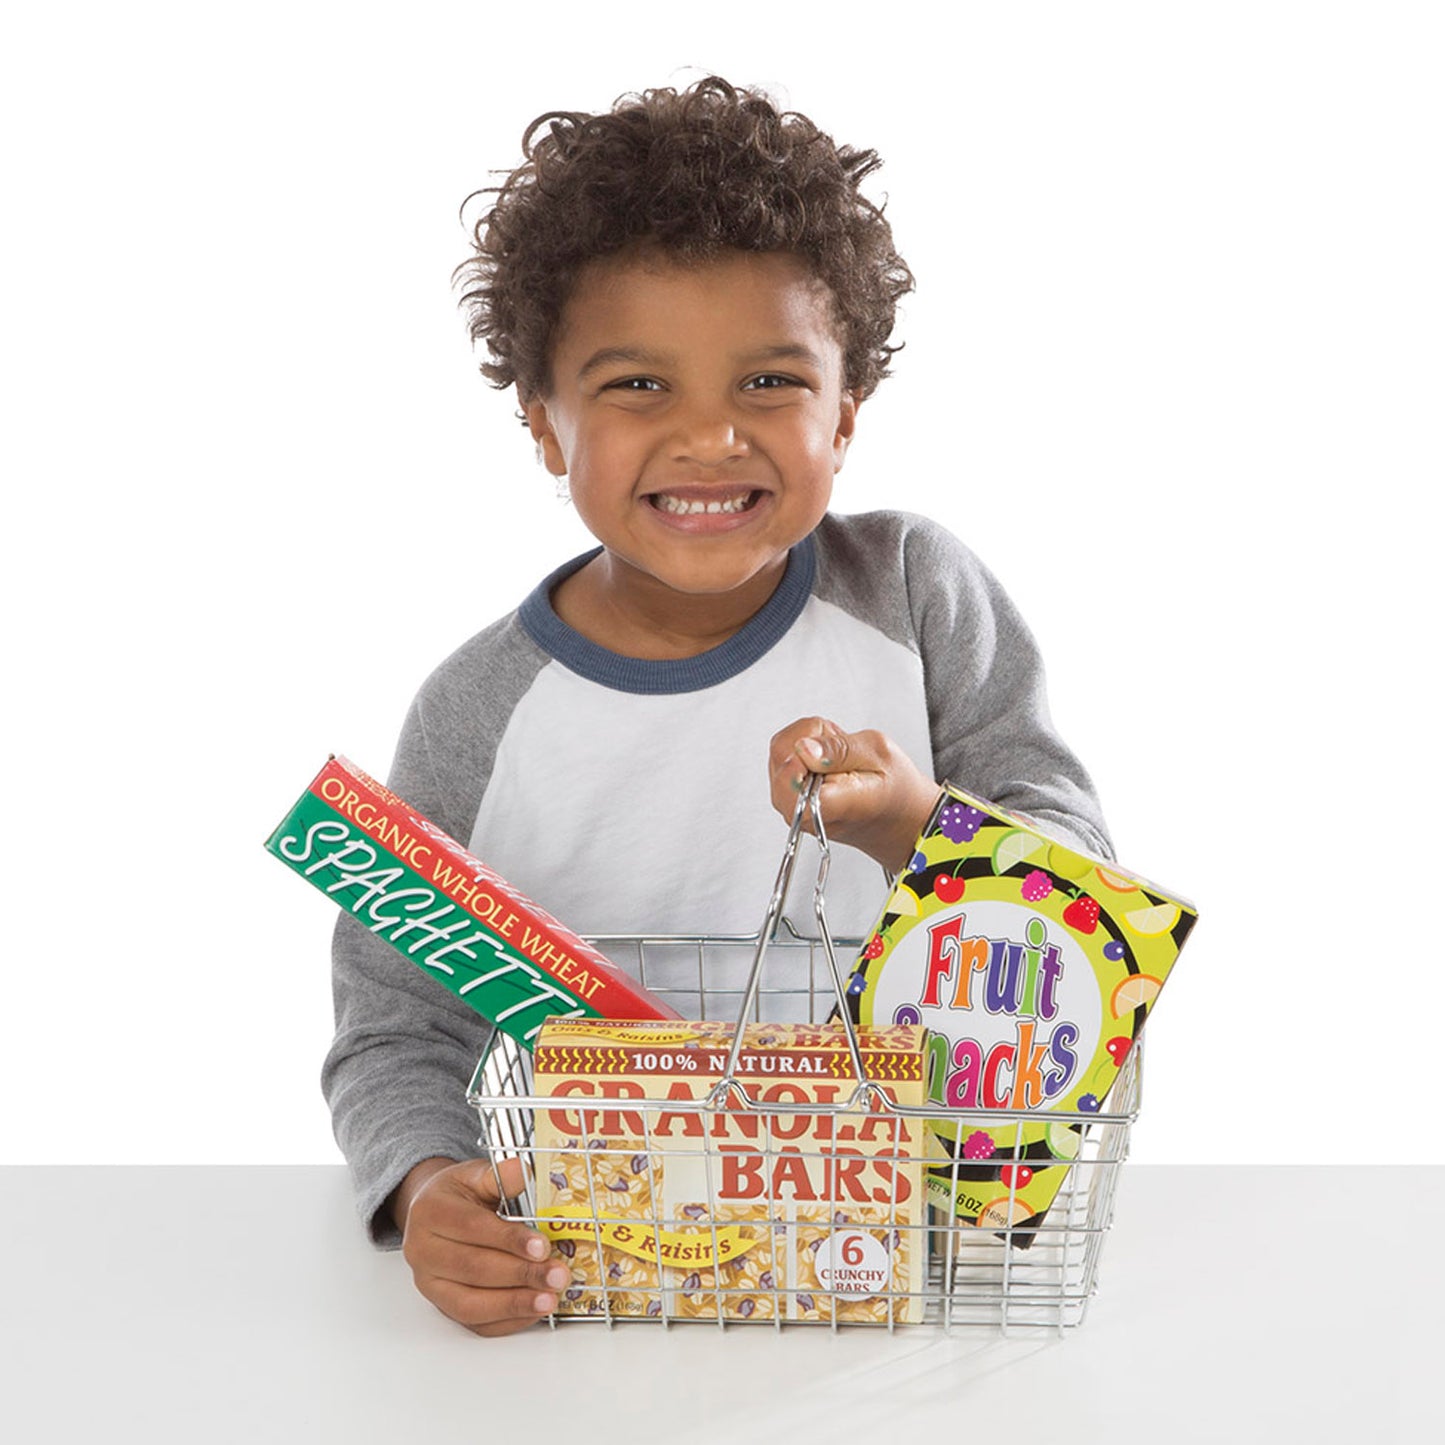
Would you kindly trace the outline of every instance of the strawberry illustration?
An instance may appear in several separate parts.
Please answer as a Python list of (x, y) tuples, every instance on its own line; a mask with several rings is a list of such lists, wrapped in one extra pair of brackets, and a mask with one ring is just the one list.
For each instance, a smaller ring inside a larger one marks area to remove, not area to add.
[(1095, 931), (1100, 914), (1100, 906), (1097, 900), (1087, 894), (1081, 894), (1066, 906), (1062, 916), (1065, 924), (1084, 934), (1091, 934)]
[(881, 934), (875, 934), (864, 948), (863, 957), (869, 960), (873, 960), (881, 956), (885, 948), (885, 942)]

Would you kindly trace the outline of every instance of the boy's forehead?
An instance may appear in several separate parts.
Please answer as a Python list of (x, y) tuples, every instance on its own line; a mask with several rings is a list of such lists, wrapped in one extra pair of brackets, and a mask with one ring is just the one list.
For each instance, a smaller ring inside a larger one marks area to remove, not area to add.
[(635, 337), (673, 338), (681, 345), (700, 323), (712, 323), (741, 337), (753, 333), (782, 349), (801, 338), (841, 358), (841, 343), (833, 294), (804, 259), (790, 252), (755, 253), (731, 251), (706, 259), (677, 258), (649, 249), (589, 263), (579, 275), (563, 308), (553, 349), (610, 335), (623, 345)]

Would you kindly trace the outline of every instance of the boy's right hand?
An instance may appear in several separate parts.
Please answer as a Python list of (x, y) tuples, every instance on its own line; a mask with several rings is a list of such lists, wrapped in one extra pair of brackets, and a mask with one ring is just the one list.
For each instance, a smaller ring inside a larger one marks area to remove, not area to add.
[(547, 1259), (552, 1246), (530, 1227), (501, 1217), (497, 1212), (502, 1196), (520, 1194), (525, 1184), (521, 1160), (505, 1160), (496, 1170), (491, 1161), (478, 1159), (459, 1162), (433, 1158), (414, 1166), (396, 1192), (392, 1210), (403, 1235), (402, 1252), (413, 1272), (416, 1288), (444, 1314), (481, 1336), (507, 1335), (534, 1324), (556, 1307), (558, 1294), (570, 1284), (570, 1271), (560, 1259)]

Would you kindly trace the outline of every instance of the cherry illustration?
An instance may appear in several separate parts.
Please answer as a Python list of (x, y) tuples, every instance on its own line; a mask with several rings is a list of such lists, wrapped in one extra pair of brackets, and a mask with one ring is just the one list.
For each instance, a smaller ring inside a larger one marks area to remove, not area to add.
[(966, 890), (966, 879), (950, 875), (941, 875), (934, 880), (933, 891), (936, 897), (946, 904), (954, 904), (962, 898)]

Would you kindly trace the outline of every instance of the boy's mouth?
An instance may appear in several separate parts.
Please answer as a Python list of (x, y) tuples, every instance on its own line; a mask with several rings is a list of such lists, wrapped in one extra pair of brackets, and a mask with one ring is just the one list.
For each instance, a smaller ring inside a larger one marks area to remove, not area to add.
[(675, 516), (690, 516), (710, 514), (735, 514), (747, 511), (756, 504), (762, 493), (755, 489), (735, 492), (724, 496), (684, 496), (666, 492), (652, 493), (648, 499), (656, 509)]

